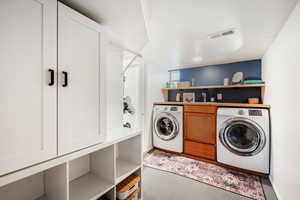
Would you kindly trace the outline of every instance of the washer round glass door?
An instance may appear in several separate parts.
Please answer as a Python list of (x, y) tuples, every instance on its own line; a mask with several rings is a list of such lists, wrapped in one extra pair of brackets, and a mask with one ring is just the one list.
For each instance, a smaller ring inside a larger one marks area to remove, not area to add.
[(154, 130), (156, 134), (160, 139), (165, 140), (171, 140), (177, 136), (178, 134), (179, 129), (179, 125), (178, 122), (174, 116), (169, 113), (165, 112), (161, 112), (163, 113), (158, 114), (154, 121)]
[(233, 118), (235, 119), (230, 119), (225, 122), (224, 125), (219, 134), (222, 144), (230, 151), (236, 154), (243, 156), (252, 156), (257, 154), (264, 148), (266, 140), (264, 132), (260, 126), (253, 121), (245, 118)]

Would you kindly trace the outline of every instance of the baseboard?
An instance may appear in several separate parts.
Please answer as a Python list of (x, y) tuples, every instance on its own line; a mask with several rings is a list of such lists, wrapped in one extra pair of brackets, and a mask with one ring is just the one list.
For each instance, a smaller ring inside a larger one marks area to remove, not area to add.
[(274, 183), (271, 176), (269, 176), (269, 179), (273, 189), (276, 195), (277, 199), (277, 200), (281, 200), (282, 199), (280, 195), (279, 194), (277, 187)]
[(145, 155), (147, 154), (153, 150), (155, 148), (151, 147), (153, 148), (150, 148), (143, 152), (143, 157), (147, 156)]

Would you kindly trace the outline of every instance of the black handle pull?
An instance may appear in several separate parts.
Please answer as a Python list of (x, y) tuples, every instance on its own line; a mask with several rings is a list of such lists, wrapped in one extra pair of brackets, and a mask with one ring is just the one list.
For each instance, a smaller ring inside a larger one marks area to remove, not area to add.
[(52, 69), (48, 69), (48, 70), (50, 73), (50, 82), (48, 84), (49, 86), (53, 86), (54, 84), (54, 70)]
[(64, 85), (63, 83), (62, 87), (67, 87), (68, 85), (68, 73), (64, 71), (62, 73), (64, 76)]

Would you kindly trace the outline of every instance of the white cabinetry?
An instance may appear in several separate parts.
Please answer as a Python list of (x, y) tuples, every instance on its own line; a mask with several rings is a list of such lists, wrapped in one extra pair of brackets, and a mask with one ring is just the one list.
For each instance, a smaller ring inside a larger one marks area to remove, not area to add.
[(106, 131), (106, 107), (104, 59), (106, 50), (102, 46), (105, 37), (100, 25), (55, 0), (0, 0), (0, 90), (0, 176), (56, 157), (68, 153), (92, 146), (104, 140)]
[[(69, 154), (33, 167), (31, 170), (22, 170), (4, 177), (0, 177), (0, 199), (11, 200), (95, 200), (102, 196), (106, 196), (111, 200), (116, 200), (116, 186), (122, 181), (132, 174), (142, 175), (142, 158), (141, 145), (142, 137), (139, 132), (135, 133), (130, 133), (120, 129), (117, 133), (113, 132), (115, 136), (109, 136), (104, 143), (89, 147), (84, 150)], [(142, 179), (139, 183), (140, 190), (143, 190)], [(142, 192), (139, 192), (139, 199), (142, 199)]]
[[(0, 5), (0, 89), (1, 96), (0, 99), (0, 176), (7, 173), (11, 172), (54, 157), (57, 155), (56, 112), (56, 80), (57, 30), (57, 0), (1, 0)], [(52, 73), (52, 82), (49, 86), (50, 80), (50, 73)], [(47, 71), (50, 69), (54, 71)]]
[(106, 103), (101, 100), (104, 100), (100, 87), (103, 83), (101, 76), (103, 69), (101, 63), (101, 41), (100, 26), (86, 17), (59, 3), (58, 6), (58, 72), (59, 76), (58, 93), (58, 149), (60, 155), (84, 148), (98, 143), (102, 141), (104, 136), (104, 123), (100, 123), (100, 119), (105, 113), (105, 108), (99, 106)]

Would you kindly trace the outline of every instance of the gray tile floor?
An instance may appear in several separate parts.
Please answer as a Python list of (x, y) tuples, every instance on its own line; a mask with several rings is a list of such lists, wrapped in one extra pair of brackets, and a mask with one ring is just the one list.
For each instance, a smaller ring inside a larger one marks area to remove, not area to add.
[[(147, 167), (144, 167), (143, 174), (143, 182), (144, 196), (144, 200), (248, 200), (251, 199), (228, 191), (223, 190), (207, 184), (203, 183), (181, 176), (171, 173)], [(263, 185), (264, 191), (266, 195), (267, 200), (277, 200), (277, 198), (268, 179), (263, 179)]]

